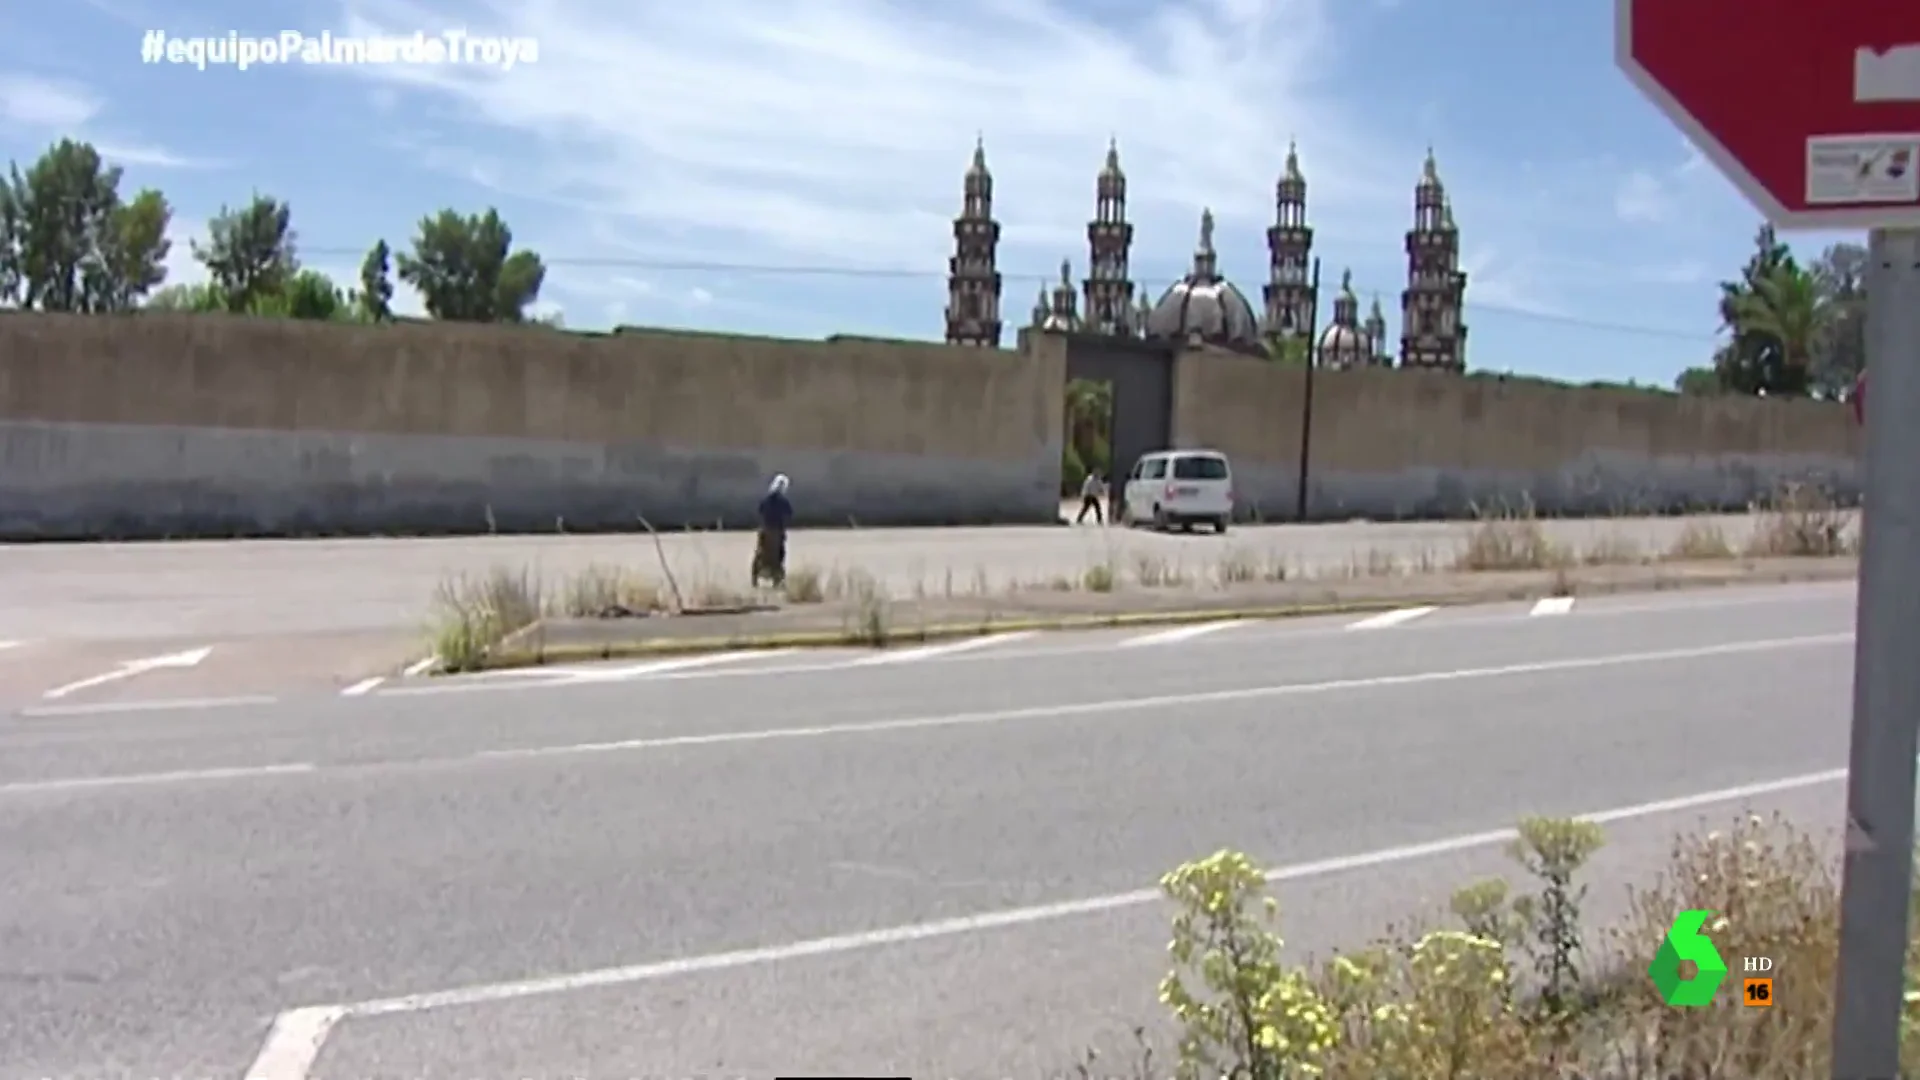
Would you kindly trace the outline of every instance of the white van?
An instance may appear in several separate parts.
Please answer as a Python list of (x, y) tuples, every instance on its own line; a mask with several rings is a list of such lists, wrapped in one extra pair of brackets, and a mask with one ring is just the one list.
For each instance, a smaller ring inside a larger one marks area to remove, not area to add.
[(1206, 522), (1218, 533), (1226, 533), (1233, 513), (1232, 472), (1227, 456), (1214, 450), (1165, 450), (1143, 455), (1134, 466), (1124, 485), (1124, 524), (1133, 525), (1145, 521), (1162, 530), (1177, 527), (1189, 531), (1195, 523)]

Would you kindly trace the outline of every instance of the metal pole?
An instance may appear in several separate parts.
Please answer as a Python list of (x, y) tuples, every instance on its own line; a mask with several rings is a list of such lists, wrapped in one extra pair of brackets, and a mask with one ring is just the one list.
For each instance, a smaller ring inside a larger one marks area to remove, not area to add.
[(1296, 514), (1296, 521), (1306, 523), (1309, 506), (1309, 485), (1315, 371), (1316, 367), (1318, 292), (1320, 281), (1320, 260), (1316, 256), (1312, 263), (1309, 287), (1310, 299), (1306, 332), (1306, 372), (1303, 395), (1301, 445), (1300, 449)]
[(1832, 1059), (1834, 1080), (1897, 1080), (1913, 860), (1917, 736), (1920, 726), (1920, 522), (1920, 326), (1920, 229), (1875, 229), (1870, 236), (1868, 269), (1867, 362), (1874, 383), (1866, 405), (1866, 452), (1846, 841)]

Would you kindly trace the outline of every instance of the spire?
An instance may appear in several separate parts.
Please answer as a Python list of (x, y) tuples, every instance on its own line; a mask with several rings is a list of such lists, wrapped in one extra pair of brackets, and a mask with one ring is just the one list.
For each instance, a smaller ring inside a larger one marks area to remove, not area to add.
[(1297, 143), (1290, 139), (1289, 148), (1286, 159), (1285, 166), (1284, 179), (1292, 182), (1303, 183), (1304, 177), (1301, 171), (1297, 150)]
[(1385, 319), (1378, 292), (1373, 294), (1369, 315), (1369, 322), (1384, 325)]
[(1209, 282), (1216, 279), (1217, 255), (1213, 244), (1214, 221), (1210, 208), (1204, 208), (1201, 217), (1199, 238), (1194, 257), (1193, 276), (1196, 281)]
[(1342, 298), (1353, 299), (1354, 295), (1352, 287), (1352, 277), (1350, 268), (1343, 271), (1340, 288)]
[(1117, 148), (1117, 137), (1111, 137), (1102, 172), (1103, 177), (1123, 179), (1124, 175), (1121, 168)]
[(1049, 313), (1049, 299), (1047, 287), (1043, 284), (1038, 287), (1038, 293), (1032, 313), (1032, 325), (1037, 328), (1045, 326)]
[(984, 138), (983, 133), (978, 133), (976, 139), (976, 143), (968, 175), (974, 177), (989, 177), (990, 173), (987, 165), (984, 149)]
[(1060, 268), (1060, 279), (1057, 288), (1064, 290), (1070, 294), (1073, 290), (1071, 279), (1070, 259), (1063, 259)]
[(1432, 146), (1429, 144), (1423, 165), (1420, 183), (1424, 186), (1433, 187), (1440, 187), (1441, 181), (1438, 172), (1437, 163)]
[(1440, 227), (1444, 230), (1453, 231), (1457, 229), (1454, 218), (1450, 197), (1444, 197), (1442, 204), (1440, 222)]

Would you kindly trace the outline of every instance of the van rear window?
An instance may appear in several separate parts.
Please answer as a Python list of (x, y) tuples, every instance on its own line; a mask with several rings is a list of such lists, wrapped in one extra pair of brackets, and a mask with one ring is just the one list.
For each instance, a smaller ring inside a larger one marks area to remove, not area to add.
[(1180, 457), (1173, 462), (1173, 477), (1179, 480), (1225, 480), (1229, 478), (1229, 469), (1226, 461), (1218, 457)]

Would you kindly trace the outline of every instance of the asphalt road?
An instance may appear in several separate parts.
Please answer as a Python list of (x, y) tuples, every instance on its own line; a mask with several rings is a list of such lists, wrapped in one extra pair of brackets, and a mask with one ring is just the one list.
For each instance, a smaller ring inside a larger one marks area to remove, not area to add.
[(270, 705), (18, 714), (0, 722), (0, 1077), (215, 1076), (286, 1078), (844, 1074), (1031, 1076), (1064, 1070), (1090, 1040), (1118, 1050), (1124, 1030), (1153, 1019), (1168, 913), (1150, 894), (1156, 876), (1180, 861), (1229, 845), (1293, 871), (1280, 889), (1295, 950), (1360, 942), (1386, 922), (1430, 910), (1455, 885), (1502, 866), (1493, 831), (1528, 813), (1618, 812), (1598, 873), (1602, 900), (1657, 865), (1672, 830), (1751, 805), (1787, 808), (1822, 827), (1836, 820), (1850, 678), (1851, 588), (1802, 586), (1598, 600), (1541, 615), (1519, 605), (1376, 620), (1229, 626), (1181, 637), (1112, 633), (990, 641), (915, 653), (736, 656), (676, 667), (617, 665), (282, 699)]
[[(747, 533), (668, 534), (657, 545), (645, 535), (31, 545), (0, 545), (0, 709), (53, 695), (56, 702), (260, 696), (291, 690), (341, 690), (371, 677), (392, 674), (422, 656), (426, 623), (436, 590), (451, 579), (505, 569), (556, 582), (591, 565), (618, 566), (658, 577), (662, 553), (683, 589), (710, 582), (741, 588), (752, 549)], [(791, 560), (829, 570), (857, 570), (886, 582), (898, 594), (1033, 585), (1113, 561), (1126, 568), (1144, 557), (1189, 574), (1211, 574), (1225, 555), (1286, 563), (1299, 573), (1337, 572), (1389, 556), (1407, 565), (1446, 564), (1474, 528), (1465, 523), (1357, 524), (1241, 528), (1226, 536), (1170, 535), (1097, 527), (802, 531), (792, 539)], [(1628, 544), (1650, 552), (1669, 548), (1684, 526), (1683, 518), (1548, 521), (1546, 531), (1577, 548)], [(1748, 517), (1712, 518), (1737, 546), (1753, 528)]]

